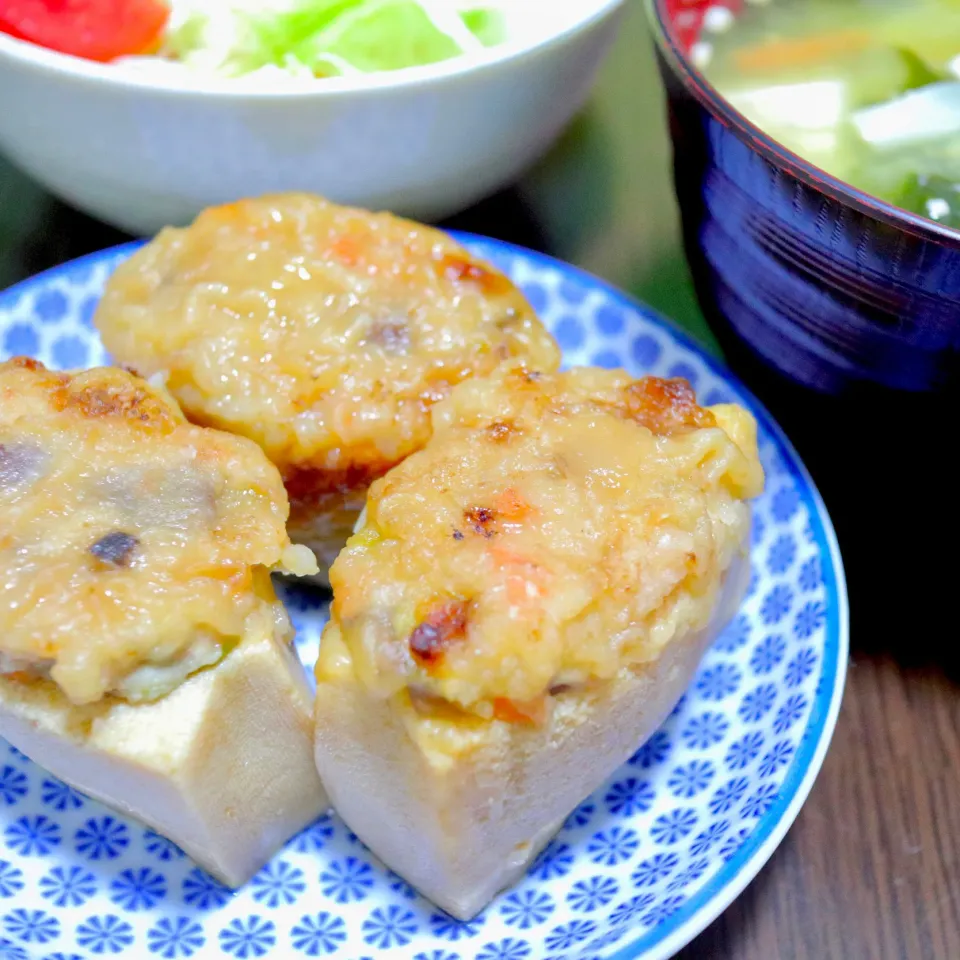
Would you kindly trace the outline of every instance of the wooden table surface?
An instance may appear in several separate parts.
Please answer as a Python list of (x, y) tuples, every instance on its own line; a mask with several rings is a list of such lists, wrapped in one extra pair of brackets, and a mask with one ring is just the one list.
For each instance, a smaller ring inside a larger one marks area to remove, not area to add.
[[(851, 596), (853, 656), (841, 718), (824, 769), (794, 827), (762, 873), (718, 920), (679, 955), (685, 960), (720, 958), (727, 960), (960, 960), (960, 647), (953, 624), (921, 613), (935, 610), (936, 596), (900, 598), (901, 613), (915, 607), (919, 618), (884, 616), (888, 600), (862, 588)], [(697, 308), (679, 244), (659, 86), (640, 11), (635, 8), (625, 24), (590, 107), (548, 158), (512, 189), (457, 218), (455, 225), (545, 250), (599, 273), (670, 315), (715, 349)], [(64, 207), (0, 160), (0, 286), (77, 255), (126, 239), (112, 230)], [(840, 541), (847, 568), (855, 567), (858, 550), (884, 550), (882, 528)], [(891, 558), (891, 563), (934, 563), (932, 558)]]
[(721, 957), (733, 960), (893, 960), (960, 957), (960, 731), (958, 675), (936, 665), (907, 666), (908, 653), (854, 651), (844, 703), (834, 741), (819, 779), (792, 830), (761, 874), (720, 918), (678, 956), (684, 960)]

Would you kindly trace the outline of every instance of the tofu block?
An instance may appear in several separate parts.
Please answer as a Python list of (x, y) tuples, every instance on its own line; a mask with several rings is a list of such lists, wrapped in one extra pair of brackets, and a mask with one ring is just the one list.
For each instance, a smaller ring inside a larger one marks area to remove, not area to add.
[(243, 884), (286, 840), (328, 805), (312, 759), (311, 699), (308, 679), (292, 647), (293, 629), (271, 581), (271, 570), (316, 575), (317, 565), (306, 547), (292, 545), (285, 527), (290, 508), (279, 473), (253, 441), (188, 423), (170, 395), (130, 372), (111, 368), (59, 374), (23, 356), (0, 365), (0, 735), (69, 784), (152, 826), (230, 886)]
[(146, 824), (178, 844), (198, 864), (231, 888), (242, 885), (288, 840), (329, 806), (313, 763), (311, 694), (300, 662), (288, 644), (266, 631), (243, 641), (218, 664), (193, 675), (171, 692), (155, 702), (130, 703), (112, 698), (89, 705), (74, 706), (49, 680), (25, 683), (0, 677), (0, 735), (51, 773), (82, 792)]
[[(604, 690), (565, 693), (556, 698), (550, 722), (543, 726), (497, 723), (463, 734), (461, 755), (451, 761), (446, 751), (432, 749), (430, 724), (420, 724), (415, 710), (369, 696), (351, 681), (321, 685), (315, 705), (317, 765), (334, 807), (369, 848), (392, 869), (450, 915), (466, 921), (481, 911), (496, 895), (518, 881), (571, 812), (634, 753), (665, 720), (689, 684), (704, 651), (740, 603), (747, 564), (740, 561), (725, 585), (725, 599), (709, 627), (669, 645), (655, 661), (624, 669)], [(341, 642), (334, 632), (323, 640), (334, 645)]]
[(687, 383), (583, 369), (550, 376), (515, 368), (461, 385), (435, 411), (433, 440), (372, 486), (358, 529), (331, 569), (334, 598), (316, 669), (316, 764), (336, 811), (385, 863), (450, 915), (468, 920), (520, 876), (568, 815), (653, 733), (681, 697), (708, 645), (735, 612), (748, 584), (749, 500), (763, 489), (752, 416), (736, 407), (700, 408)]

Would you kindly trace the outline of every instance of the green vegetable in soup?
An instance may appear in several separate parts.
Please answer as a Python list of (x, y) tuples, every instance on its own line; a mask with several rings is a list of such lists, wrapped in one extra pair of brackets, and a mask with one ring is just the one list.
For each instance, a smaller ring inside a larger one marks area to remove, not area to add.
[(908, 177), (899, 194), (891, 198), (898, 206), (918, 213), (938, 222), (960, 230), (960, 183), (938, 176), (923, 176), (914, 174)]
[(960, 226), (960, 57), (960, 0), (775, 0), (763, 6), (750, 6), (727, 33), (711, 38), (715, 49), (705, 72), (722, 93), (751, 120), (797, 154), (864, 191), (951, 226)]
[(899, 58), (902, 66), (903, 72), (900, 83), (901, 91), (906, 91), (919, 88), (945, 79), (946, 71), (936, 71), (910, 48), (900, 47), (895, 51)]

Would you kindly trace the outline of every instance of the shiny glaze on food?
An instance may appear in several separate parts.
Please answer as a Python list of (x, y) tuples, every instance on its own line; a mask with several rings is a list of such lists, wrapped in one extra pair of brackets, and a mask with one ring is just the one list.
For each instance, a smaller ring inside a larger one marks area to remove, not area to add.
[(95, 320), (112, 355), (148, 374), (160, 373), (190, 419), (248, 436), (259, 443), (284, 476), (292, 501), (291, 535), (331, 561), (353, 526), (369, 483), (426, 442), (430, 432), (430, 408), (463, 379), (492, 372), (500, 363), (518, 357), (547, 372), (559, 366), (559, 350), (517, 288), (500, 272), (478, 260), (442, 232), (387, 215), (340, 207), (308, 195), (290, 194), (245, 201), (205, 211), (188, 229), (168, 229), (119, 268), (109, 283)]
[(246, 439), (188, 424), (172, 398), (138, 377), (118, 369), (101, 368), (75, 374), (55, 373), (32, 360), (19, 358), (0, 365), (0, 673), (28, 682), (49, 677), (75, 703), (90, 703), (111, 693), (131, 700), (152, 699), (169, 691), (191, 672), (219, 660), (259, 617), (275, 621), (278, 635), (289, 632), (285, 614), (274, 594), (268, 571), (279, 565), (298, 573), (316, 569), (308, 553), (290, 544), (284, 528), (288, 507), (280, 476), (255, 445)]
[(632, 379), (624, 373), (582, 368), (547, 376), (517, 366), (460, 385), (434, 412), (434, 436), (427, 446), (371, 486), (364, 522), (331, 569), (334, 601), (317, 668), (318, 679), (361, 683), (374, 697), (408, 696), (419, 713), (469, 723), (491, 719), (538, 724), (548, 716), (552, 698), (569, 690), (614, 679), (621, 669), (657, 659), (666, 645), (707, 626), (726, 572), (747, 547), (750, 513), (746, 500), (760, 493), (763, 483), (752, 415), (738, 406), (700, 407), (685, 380)]

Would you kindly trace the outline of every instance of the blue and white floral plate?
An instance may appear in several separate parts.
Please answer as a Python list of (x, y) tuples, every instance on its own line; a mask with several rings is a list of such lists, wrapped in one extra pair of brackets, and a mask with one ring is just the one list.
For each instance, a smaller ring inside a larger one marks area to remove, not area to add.
[[(519, 283), (559, 339), (569, 364), (589, 363), (690, 379), (706, 404), (736, 399), (757, 413), (768, 489), (756, 505), (751, 588), (740, 613), (709, 652), (690, 690), (664, 726), (570, 818), (522, 883), (499, 898), (476, 920), (462, 924), (441, 913), (378, 863), (333, 814), (327, 814), (291, 842), (244, 888), (234, 895), (197, 868), (169, 841), (64, 786), (0, 740), (0, 960), (83, 960), (120, 954), (136, 958), (284, 958), (329, 956), (351, 960), (386, 956), (403, 960), (573, 960), (669, 957), (714, 919), (759, 871), (797, 815), (823, 760), (838, 715), (847, 661), (848, 613), (841, 562), (829, 517), (801, 462), (773, 420), (731, 376), (664, 320), (588, 275), (545, 257), (488, 240), (464, 238), (477, 253), (497, 263)], [(132, 247), (119, 247), (66, 264), (0, 294), (0, 357), (28, 353), (55, 367), (94, 365), (107, 359), (90, 320), (106, 277)], [(286, 592), (303, 660), (312, 666), (325, 613), (320, 596), (302, 588)]]

